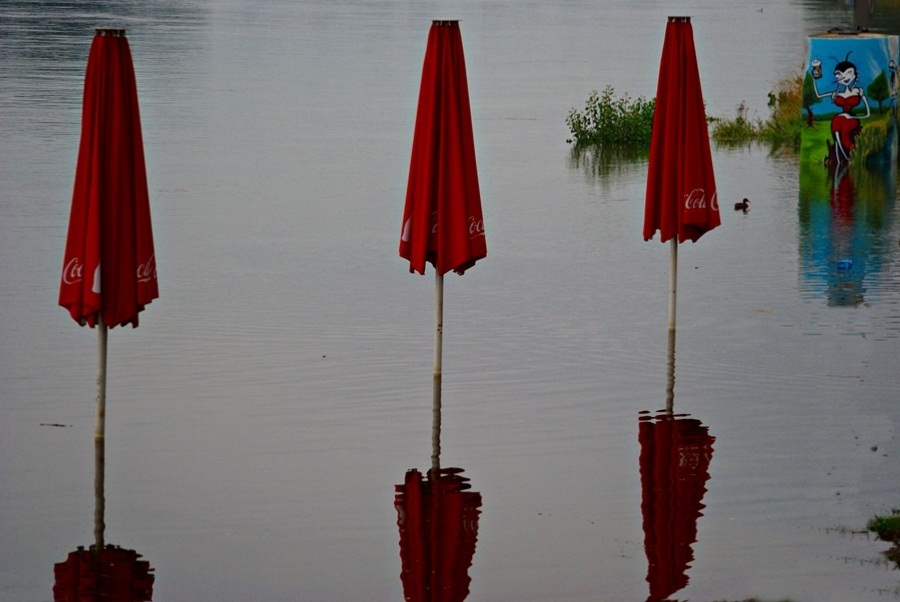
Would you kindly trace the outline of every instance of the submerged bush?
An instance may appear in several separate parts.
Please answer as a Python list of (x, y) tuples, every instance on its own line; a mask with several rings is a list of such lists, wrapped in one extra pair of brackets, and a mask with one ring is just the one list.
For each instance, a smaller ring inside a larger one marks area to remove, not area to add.
[(643, 97), (633, 99), (627, 94), (616, 98), (613, 86), (607, 85), (601, 94), (594, 90), (588, 98), (583, 113), (572, 108), (565, 120), (573, 136), (567, 142), (574, 143), (576, 147), (588, 145), (621, 147), (628, 148), (648, 148), (649, 146), (655, 100), (648, 100)]
[(710, 118), (711, 127), (711, 138), (721, 144), (731, 145), (759, 141), (768, 142), (773, 149), (786, 148), (796, 150), (800, 149), (802, 120), (801, 113), (803, 98), (803, 77), (798, 76), (785, 79), (779, 83), (776, 91), (768, 93), (770, 116), (768, 120), (749, 120), (746, 115), (746, 107), (742, 104), (738, 107), (735, 119), (718, 118)]
[(761, 132), (761, 138), (775, 148), (786, 147), (796, 150), (800, 148), (802, 123), (803, 79), (800, 75), (784, 79), (780, 82), (776, 91), (769, 93), (769, 106), (771, 113), (769, 120), (764, 123)]
[(900, 544), (900, 509), (893, 509), (892, 514), (888, 515), (875, 516), (867, 523), (867, 529), (872, 532), (876, 533), (881, 540)]
[(894, 508), (890, 515), (875, 516), (867, 523), (867, 529), (877, 535), (880, 540), (891, 543), (892, 547), (883, 553), (887, 558), (893, 562), (900, 568), (900, 508)]
[[(576, 148), (588, 146), (633, 149), (643, 151), (649, 148), (655, 100), (642, 97), (633, 99), (627, 94), (617, 97), (612, 86), (607, 85), (602, 92), (593, 91), (588, 98), (583, 111), (571, 109), (565, 120), (572, 134), (569, 143), (574, 143)], [(742, 103), (737, 109), (735, 118), (708, 117), (711, 138), (719, 144), (737, 145), (760, 141), (770, 144), (774, 150), (788, 148), (796, 151), (800, 149), (804, 95), (804, 80), (802, 76), (793, 76), (779, 82), (775, 91), (769, 93), (770, 116), (766, 121), (748, 118), (746, 106)]]

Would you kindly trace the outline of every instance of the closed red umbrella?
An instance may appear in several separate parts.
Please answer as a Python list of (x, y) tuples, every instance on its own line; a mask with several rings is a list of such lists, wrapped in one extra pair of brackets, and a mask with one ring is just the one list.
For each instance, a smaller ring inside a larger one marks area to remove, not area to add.
[(692, 545), (697, 541), (697, 521), (705, 507), (702, 502), (706, 489), (715, 438), (709, 435), (708, 428), (695, 419), (666, 412), (655, 417), (643, 416), (639, 419), (640, 469), (642, 492), (642, 510), (645, 550), (648, 561), (649, 602), (657, 602), (669, 599), (672, 594), (684, 588), (688, 582), (687, 571), (693, 559)]
[(705, 233), (721, 224), (705, 114), (690, 17), (669, 17), (666, 30), (660, 67), (651, 136), (643, 232), (644, 240), (650, 240), (659, 230), (661, 242), (671, 241), (671, 268), (669, 328), (674, 331), (677, 272), (677, 244), (686, 240), (696, 241)]
[(396, 486), (395, 507), (397, 511), (400, 536), (401, 574), (405, 600), (413, 602), (459, 602), (468, 596), (471, 579), (468, 574), (475, 552), (478, 522), (482, 500), (480, 493), (469, 491), (470, 485), (459, 468), (442, 468), (429, 471), (427, 479), (416, 469), (407, 471), (404, 484)]
[(93, 326), (101, 322), (110, 327), (127, 324), (138, 325), (138, 313), (158, 295), (157, 278), (136, 86), (130, 49), (122, 29), (98, 29), (91, 45), (85, 78), (82, 129), (59, 301), (79, 323)]
[[(138, 313), (159, 295), (135, 77), (129, 45), (122, 29), (97, 28), (90, 50), (85, 79), (81, 137), (60, 290), (59, 304), (67, 309), (78, 323), (97, 327), (99, 342), (95, 438), (96, 460), (96, 485), (102, 493), (104, 458), (107, 340), (107, 328), (128, 324), (138, 327)], [(104, 550), (102, 531), (97, 536), (96, 549)], [(102, 504), (98, 510), (102, 518)]]
[(670, 17), (667, 25), (660, 67), (651, 138), (643, 236), (648, 241), (659, 230), (662, 243), (674, 237), (680, 242), (687, 240), (695, 242), (706, 232), (720, 225), (720, 220), (706, 118), (694, 45), (692, 27), (689, 17)]
[(452, 270), (461, 274), (487, 255), (486, 249), (465, 64), (459, 22), (435, 20), (430, 28), (423, 68), (400, 245), (400, 256), (410, 261), (410, 271), (424, 274), (426, 261), (432, 263), (440, 276)]
[(430, 29), (424, 61), (399, 250), (400, 256), (409, 261), (409, 271), (424, 274), (426, 261), (434, 264), (436, 276), (434, 380), (434, 404), (439, 407), (442, 364), (443, 299), (443, 275), (451, 270), (462, 274), (487, 254), (475, 155), (465, 64), (459, 22), (454, 20), (434, 20)]

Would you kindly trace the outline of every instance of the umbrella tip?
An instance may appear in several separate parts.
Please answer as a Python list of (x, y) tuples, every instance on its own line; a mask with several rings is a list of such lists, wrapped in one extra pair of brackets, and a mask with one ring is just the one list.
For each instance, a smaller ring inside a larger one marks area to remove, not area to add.
[(669, 16), (668, 19), (669, 22), (680, 22), (689, 23), (692, 17), (688, 16)]
[(99, 36), (124, 37), (126, 31), (124, 28), (108, 27), (95, 27), (95, 34)]
[(434, 19), (431, 23), (435, 26), (445, 26), (447, 27), (458, 26), (460, 20), (440, 19)]

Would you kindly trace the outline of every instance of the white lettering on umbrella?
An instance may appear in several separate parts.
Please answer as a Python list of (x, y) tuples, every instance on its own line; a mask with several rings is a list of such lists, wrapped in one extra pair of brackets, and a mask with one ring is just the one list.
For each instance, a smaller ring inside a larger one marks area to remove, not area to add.
[(100, 278), (101, 274), (100, 265), (98, 262), (94, 275), (94, 279), (92, 287), (92, 292), (96, 294), (101, 294), (101, 283)]
[(714, 211), (718, 212), (719, 210), (718, 202), (717, 191), (715, 191), (712, 196), (711, 201), (711, 209)]
[(155, 254), (150, 256), (148, 261), (138, 266), (136, 275), (138, 282), (149, 282), (157, 277), (157, 271), (155, 261)]
[(401, 241), (406, 242), (410, 242), (411, 226), (411, 218), (404, 223), (401, 236)]
[(475, 216), (469, 216), (469, 229), (470, 239), (485, 235), (484, 229), (483, 220), (476, 220)]
[(64, 267), (62, 279), (64, 284), (73, 284), (82, 280), (83, 278), (83, 265), (77, 257), (70, 260)]
[(685, 210), (700, 209), (707, 209), (707, 204), (705, 190), (701, 188), (694, 188), (685, 198)]

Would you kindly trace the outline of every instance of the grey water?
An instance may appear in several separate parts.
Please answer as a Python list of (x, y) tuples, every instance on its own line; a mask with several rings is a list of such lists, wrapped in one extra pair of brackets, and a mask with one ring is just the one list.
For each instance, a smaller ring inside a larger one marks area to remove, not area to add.
[[(641, 237), (646, 162), (597, 166), (596, 157), (572, 155), (564, 116), (606, 85), (633, 96), (653, 97), (667, 15), (691, 15), (707, 113), (731, 117), (742, 102), (752, 118), (768, 116), (768, 92), (804, 67), (807, 36), (850, 23), (853, 14), (842, 2), (803, 0), (645, 2), (308, 0), (97, 1), (85, 2), (4, 0), (0, 13), (0, 600), (52, 600), (53, 564), (93, 541), (96, 332), (76, 325), (56, 302), (79, 136), (83, 76), (94, 25), (127, 27), (138, 84), (161, 294), (142, 314), (140, 328), (111, 330), (106, 429), (106, 541), (139, 551), (155, 570), (154, 600), (403, 600), (395, 489), (408, 469), (430, 467), (433, 278), (412, 275), (396, 253), (427, 29), (434, 18), (461, 19), (489, 255), (463, 276), (446, 279), (441, 464), (462, 468), (482, 500), (469, 600), (646, 600), (648, 593), (637, 419), (665, 405), (668, 247)], [(675, 596), (696, 601), (791, 598), (800, 602), (900, 599), (900, 571), (881, 556), (887, 545), (858, 532), (872, 515), (900, 507), (900, 275), (900, 208), (892, 185), (861, 233), (865, 258), (851, 275), (836, 273), (830, 259), (810, 252), (821, 233), (803, 210), (797, 158), (759, 146), (713, 149), (723, 225), (680, 251), (675, 409), (701, 421), (715, 441), (685, 587)], [(891, 29), (900, 18), (879, 8), (873, 24)], [(730, 200), (751, 199), (750, 212), (732, 212)], [(834, 293), (851, 277), (852, 296)]]

